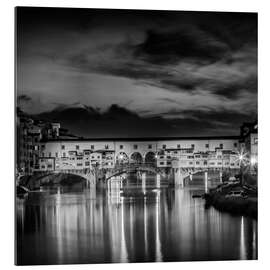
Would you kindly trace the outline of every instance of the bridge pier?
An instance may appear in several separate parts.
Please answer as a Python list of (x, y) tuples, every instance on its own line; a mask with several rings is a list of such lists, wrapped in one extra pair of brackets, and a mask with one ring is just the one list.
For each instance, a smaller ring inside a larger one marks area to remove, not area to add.
[(204, 174), (204, 181), (205, 189), (205, 193), (208, 193), (208, 171), (205, 171)]
[(141, 175), (142, 181), (142, 189), (145, 190), (146, 186), (146, 173), (142, 173)]
[(222, 182), (222, 178), (223, 174), (221, 170), (219, 173), (219, 178), (221, 184)]
[(179, 168), (175, 169), (174, 170), (174, 178), (175, 182), (174, 180), (175, 187), (179, 187), (183, 188), (184, 186), (184, 178), (181, 172), (181, 169)]
[(160, 174), (156, 174), (156, 184), (157, 188), (160, 188)]

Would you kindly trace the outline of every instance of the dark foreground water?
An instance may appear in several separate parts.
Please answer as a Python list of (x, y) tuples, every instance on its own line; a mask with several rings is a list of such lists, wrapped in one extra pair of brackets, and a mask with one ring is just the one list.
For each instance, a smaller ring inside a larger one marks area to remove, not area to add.
[(257, 259), (257, 221), (241, 216), (236, 217), (226, 213), (221, 213), (213, 208), (205, 209), (204, 200), (191, 198), (193, 194), (203, 193), (204, 187), (200, 185), (179, 189), (145, 189), (137, 188), (120, 190), (116, 188), (110, 191), (85, 188), (83, 184), (67, 188), (62, 187), (47, 188), (46, 191), (33, 193), (23, 200), (17, 200), (17, 264), (52, 264), (85, 263), (134, 262), (165, 261), (220, 260)]

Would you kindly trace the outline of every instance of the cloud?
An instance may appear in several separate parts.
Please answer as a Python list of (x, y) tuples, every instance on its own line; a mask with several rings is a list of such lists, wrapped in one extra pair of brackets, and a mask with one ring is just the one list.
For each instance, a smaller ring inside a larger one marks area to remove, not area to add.
[(25, 94), (21, 94), (23, 95), (19, 95), (17, 98), (19, 103), (20, 102), (28, 102), (32, 101), (32, 98), (29, 96)]

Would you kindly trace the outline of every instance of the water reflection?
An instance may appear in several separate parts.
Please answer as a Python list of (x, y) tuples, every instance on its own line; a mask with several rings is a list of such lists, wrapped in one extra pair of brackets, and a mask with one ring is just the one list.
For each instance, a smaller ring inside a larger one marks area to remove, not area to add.
[(257, 222), (245, 217), (235, 217), (225, 213), (221, 213), (212, 208), (205, 209), (203, 200), (192, 198), (193, 193), (204, 190), (204, 186), (188, 187), (184, 189), (151, 189), (144, 187), (129, 189), (125, 188), (121, 189), (121, 185), (116, 185), (109, 190), (98, 190), (86, 188), (82, 185), (69, 188), (46, 189), (47, 191), (32, 194), (25, 199), (17, 202), (17, 216), (18, 264), (48, 264), (122, 262), (165, 261), (212, 260), (257, 259)]

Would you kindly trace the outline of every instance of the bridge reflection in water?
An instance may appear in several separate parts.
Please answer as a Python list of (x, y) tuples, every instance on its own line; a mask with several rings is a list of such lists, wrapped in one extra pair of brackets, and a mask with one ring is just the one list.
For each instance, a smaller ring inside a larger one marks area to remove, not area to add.
[[(44, 192), (31, 194), (27, 199), (18, 202), (17, 214), (18, 250), (18, 264), (46, 264), (79, 263), (128, 262), (169, 261), (253, 259), (257, 258), (257, 222), (245, 217), (234, 217), (228, 214), (221, 213), (212, 208), (205, 209), (203, 200), (191, 198), (194, 193), (203, 192), (205, 186), (188, 187), (181, 189), (174, 189), (138, 188), (128, 189), (116, 187), (109, 191), (105, 189), (86, 189), (83, 185), (68, 188), (60, 187), (56, 190), (51, 188)], [(131, 182), (137, 180), (130, 177)]]

